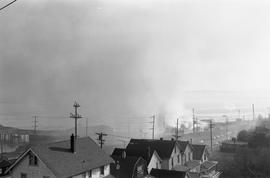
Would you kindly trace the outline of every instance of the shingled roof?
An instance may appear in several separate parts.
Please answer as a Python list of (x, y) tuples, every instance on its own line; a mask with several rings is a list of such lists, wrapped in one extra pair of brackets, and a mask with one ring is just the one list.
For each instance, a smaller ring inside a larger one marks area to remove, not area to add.
[(169, 159), (174, 148), (176, 142), (171, 140), (159, 140), (141, 139), (131, 139), (126, 149), (127, 155), (131, 155), (135, 156), (135, 154), (141, 155), (145, 160), (145, 154), (149, 154), (148, 153), (149, 148), (150, 150), (151, 156), (155, 150), (162, 160), (163, 159)]
[(92, 139), (88, 137), (78, 138), (76, 141), (76, 153), (72, 153), (70, 150), (70, 140), (63, 141), (50, 143), (31, 147), (22, 155), (18, 159), (12, 166), (13, 168), (28, 152), (32, 151), (54, 174), (58, 177), (67, 177), (77, 175), (84, 172), (88, 171), (92, 169), (100, 167), (114, 162), (114, 160), (101, 149), (99, 147)]
[(186, 172), (172, 170), (158, 169), (152, 169), (150, 175), (155, 177), (156, 178), (184, 178), (189, 177), (189, 174)]
[(114, 156), (121, 156), (125, 150), (125, 148), (115, 148), (111, 155)]
[(177, 143), (181, 152), (184, 152), (185, 151), (187, 146), (189, 143), (189, 141), (182, 141), (178, 140)]
[[(135, 157), (127, 156), (123, 158), (122, 156), (112, 156), (112, 157), (115, 161), (116, 164), (111, 167), (111, 174), (118, 178), (129, 178), (133, 177), (133, 176), (135, 172), (133, 171), (136, 171), (135, 167), (137, 163), (141, 162), (145, 163), (145, 167), (146, 165), (146, 161), (140, 157)], [(117, 164), (119, 164), (119, 169), (117, 169)], [(145, 173), (146, 175), (146, 172)]]
[(193, 150), (193, 159), (196, 160), (201, 160), (204, 152), (206, 148), (206, 145), (192, 144)]

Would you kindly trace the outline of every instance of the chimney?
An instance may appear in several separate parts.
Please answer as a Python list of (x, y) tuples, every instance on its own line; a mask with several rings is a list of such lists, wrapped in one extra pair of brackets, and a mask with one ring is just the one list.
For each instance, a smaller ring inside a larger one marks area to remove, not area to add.
[(163, 141), (163, 138), (161, 136), (160, 140)]
[(190, 144), (192, 144), (192, 137), (190, 140)]
[(74, 134), (72, 134), (70, 138), (70, 149), (72, 153), (76, 153), (76, 140)]
[(174, 141), (174, 138), (171, 138), (171, 141)]

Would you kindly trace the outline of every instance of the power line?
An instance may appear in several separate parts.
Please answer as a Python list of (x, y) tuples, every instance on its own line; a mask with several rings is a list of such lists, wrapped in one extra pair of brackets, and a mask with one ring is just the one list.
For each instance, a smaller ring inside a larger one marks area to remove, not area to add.
[(13, 1), (0, 8), (0, 11), (6, 8), (18, 0), (13, 0)]

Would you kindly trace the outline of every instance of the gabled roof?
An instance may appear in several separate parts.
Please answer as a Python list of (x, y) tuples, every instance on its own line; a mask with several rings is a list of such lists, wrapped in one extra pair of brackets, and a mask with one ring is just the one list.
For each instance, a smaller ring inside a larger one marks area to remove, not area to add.
[(147, 153), (150, 147), (150, 151), (152, 155), (155, 149), (158, 155), (159, 155), (161, 159), (169, 159), (175, 146), (175, 141), (169, 140), (160, 140), (142, 139), (131, 139), (126, 149), (128, 155), (131, 153), (137, 152), (140, 153)]
[(200, 173), (193, 172), (189, 172), (190, 178), (200, 178)]
[(70, 150), (70, 140), (56, 142), (34, 146), (30, 147), (27, 151), (20, 156), (16, 162), (12, 165), (10, 169), (17, 165), (18, 162), (22, 159), (30, 152), (34, 153), (57, 177), (67, 177), (77, 175), (79, 174), (101, 166), (109, 164), (114, 162), (112, 158), (108, 155), (101, 149), (99, 147), (92, 139), (88, 137), (82, 138), (77, 138), (76, 143), (76, 153), (72, 153)]
[(115, 148), (112, 154), (110, 155), (115, 156), (121, 156), (122, 154), (125, 150), (124, 148)]
[[(151, 149), (150, 150), (148, 149), (149, 150), (141, 149), (133, 149), (131, 148), (127, 150), (128, 149), (119, 148), (115, 148), (111, 156), (122, 156), (124, 151), (127, 154), (125, 155), (131, 157), (135, 157), (139, 158), (140, 157), (146, 161), (147, 165), (148, 165), (151, 160), (154, 154), (161, 162), (161, 159), (155, 150)], [(150, 156), (148, 152), (150, 151)]]
[(218, 164), (218, 162), (216, 161), (206, 161), (202, 163), (201, 166), (202, 171), (209, 170)]
[(184, 152), (185, 151), (187, 146), (189, 145), (189, 141), (182, 141), (178, 140), (177, 143), (178, 146), (181, 152)]
[[(135, 168), (138, 163), (140, 162), (145, 163), (145, 167), (146, 165), (146, 161), (140, 157), (135, 157), (127, 156), (124, 158), (120, 156), (112, 156), (113, 160), (114, 158), (115, 164), (111, 169), (111, 174), (118, 178), (131, 178), (136, 170)], [(117, 170), (117, 164), (119, 164), (119, 170)]]
[(192, 144), (193, 150), (193, 159), (196, 160), (201, 160), (203, 156), (203, 154), (206, 149), (206, 145)]
[(152, 169), (150, 175), (154, 176), (156, 178), (184, 178), (189, 174), (186, 172), (172, 170), (158, 169)]
[(190, 170), (191, 169), (186, 166), (182, 165), (178, 165), (174, 167), (173, 170), (178, 171), (186, 172)]
[(200, 166), (200, 161), (196, 160), (191, 160), (187, 162), (186, 161), (185, 166), (188, 167), (190, 169), (192, 169), (198, 166)]

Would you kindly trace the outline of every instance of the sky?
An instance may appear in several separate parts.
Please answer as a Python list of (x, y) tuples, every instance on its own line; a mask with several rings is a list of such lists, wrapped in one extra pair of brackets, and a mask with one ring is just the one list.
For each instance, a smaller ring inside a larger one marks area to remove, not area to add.
[[(2, 124), (24, 128), (31, 128), (33, 124), (33, 116), (38, 115), (39, 129), (60, 129), (72, 127), (74, 122), (69, 117), (69, 113), (74, 111), (73, 104), (75, 100), (80, 104), (79, 113), (89, 120), (90, 125), (104, 124), (117, 128), (125, 128), (127, 123), (140, 125), (149, 120), (151, 115), (156, 114), (166, 119), (166, 123), (174, 125), (177, 117), (183, 117), (189, 121), (191, 117), (191, 110), (194, 106), (197, 114), (221, 114), (225, 111), (231, 114), (236, 113), (240, 108), (243, 112), (250, 113), (252, 102), (256, 107), (257, 111), (268, 112), (270, 92), (270, 85), (268, 81), (270, 74), (270, 5), (267, 1), (179, 0), (72, 0), (65, 1), (61, 0), (51, 1), (47, 0), (18, 0), (16, 3), (0, 12), (0, 119)], [(3, 0), (0, 6), (10, 1)], [(83, 118), (80, 124), (84, 124)]]

